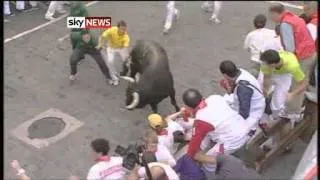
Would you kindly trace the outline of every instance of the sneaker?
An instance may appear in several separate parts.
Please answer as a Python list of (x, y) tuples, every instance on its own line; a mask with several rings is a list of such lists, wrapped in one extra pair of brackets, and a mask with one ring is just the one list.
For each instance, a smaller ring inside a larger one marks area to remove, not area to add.
[(106, 80), (108, 81), (108, 84), (113, 85), (113, 82), (115, 82), (111, 79)]
[(70, 81), (74, 81), (76, 77), (75, 75), (70, 75), (69, 78)]
[(168, 34), (170, 29), (164, 28), (163, 33), (165, 35), (167, 35)]
[(114, 87), (115, 86), (119, 85), (119, 80), (114, 80), (113, 83)]
[(210, 21), (211, 21), (216, 24), (220, 24), (221, 22), (216, 16), (212, 16), (210, 19)]
[(52, 21), (56, 19), (57, 18), (51, 17), (45, 17), (46, 20)]
[(24, 10), (22, 11), (25, 12), (29, 12), (41, 9), (37, 6), (33, 7), (31, 5), (31, 7)]

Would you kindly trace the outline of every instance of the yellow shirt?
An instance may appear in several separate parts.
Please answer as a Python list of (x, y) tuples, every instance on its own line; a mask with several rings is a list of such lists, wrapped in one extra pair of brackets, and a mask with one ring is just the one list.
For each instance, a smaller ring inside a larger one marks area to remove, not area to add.
[[(124, 35), (119, 35), (118, 32), (118, 27), (115, 26), (109, 29), (108, 29), (102, 33), (102, 37), (103, 39), (108, 41), (108, 46), (112, 48), (124, 48), (129, 46), (130, 39), (128, 33), (122, 34)], [(100, 44), (104, 42), (99, 42), (99, 46), (101, 47), (105, 44)]]
[(265, 74), (267, 75), (271, 75), (272, 73), (279, 74), (285, 74), (289, 73), (289, 74), (293, 75), (294, 80), (298, 82), (304, 79), (305, 77), (305, 75), (301, 68), (297, 58), (293, 53), (285, 51), (281, 51), (280, 50), (279, 55), (283, 63), (282, 67), (279, 69), (272, 68), (266, 65), (262, 65), (261, 67), (261, 71)]

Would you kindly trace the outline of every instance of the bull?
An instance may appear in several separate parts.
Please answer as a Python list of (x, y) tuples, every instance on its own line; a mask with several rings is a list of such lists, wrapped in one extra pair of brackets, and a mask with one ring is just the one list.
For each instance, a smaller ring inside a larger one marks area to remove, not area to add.
[[(150, 105), (152, 111), (156, 113), (158, 110), (157, 106), (164, 98), (170, 97), (171, 103), (174, 107), (177, 112), (180, 109), (176, 102), (175, 95), (174, 83), (172, 74), (169, 67), (168, 57), (166, 52), (161, 45), (154, 41), (139, 40), (135, 45), (130, 53), (129, 59), (123, 66), (123, 72), (120, 73), (122, 79), (129, 81), (128, 86), (126, 90), (126, 109), (131, 110), (138, 108), (143, 108), (147, 105)], [(136, 77), (139, 75), (139, 78)]]

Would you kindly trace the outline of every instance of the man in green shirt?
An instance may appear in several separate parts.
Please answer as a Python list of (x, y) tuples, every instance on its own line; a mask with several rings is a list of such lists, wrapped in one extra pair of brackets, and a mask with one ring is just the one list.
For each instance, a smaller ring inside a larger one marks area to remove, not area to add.
[[(88, 16), (88, 12), (86, 6), (82, 3), (84, 2), (73, 2), (71, 6), (70, 13), (69, 17), (86, 17)], [(70, 38), (72, 46), (72, 49), (76, 48), (75, 47), (75, 40), (71, 38)], [(73, 28), (72, 30), (71, 28), (71, 33), (74, 32), (80, 31), (82, 29)], [(72, 38), (72, 35), (71, 36)]]
[[(289, 118), (294, 121), (298, 121), (301, 120), (300, 113), (301, 115), (301, 108), (304, 96), (304, 93), (306, 89), (308, 84), (306, 76), (301, 68), (297, 58), (293, 53), (285, 51), (267, 50), (261, 54), (260, 59), (262, 62), (261, 70), (264, 76), (263, 81), (263, 89), (264, 93), (268, 92), (270, 85), (274, 85), (274, 89), (271, 100), (270, 107), (272, 111), (272, 115)], [(289, 132), (291, 128), (291, 124), (286, 124), (280, 133), (280, 140)], [(292, 78), (295, 80), (292, 86)]]
[(77, 73), (77, 67), (78, 63), (82, 58), (85, 54), (88, 54), (92, 56), (92, 57), (97, 63), (100, 69), (104, 75), (109, 81), (110, 84), (111, 80), (111, 77), (109, 73), (109, 70), (104, 61), (100, 51), (95, 48), (97, 46), (97, 42), (96, 40), (90, 32), (91, 31), (84, 29), (86, 30), (82, 30), (75, 32), (71, 32), (71, 37), (74, 41), (74, 48), (72, 54), (70, 58), (70, 62), (71, 74), (69, 78), (72, 83), (74, 79), (75, 81), (75, 77)]

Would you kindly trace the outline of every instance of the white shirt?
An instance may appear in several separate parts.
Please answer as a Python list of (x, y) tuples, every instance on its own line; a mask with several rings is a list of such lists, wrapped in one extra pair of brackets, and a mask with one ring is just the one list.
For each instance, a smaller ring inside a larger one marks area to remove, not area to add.
[(125, 170), (122, 166), (123, 157), (110, 157), (110, 160), (108, 161), (101, 161), (97, 163), (91, 167), (87, 176), (87, 180), (111, 180), (109, 179), (116, 180), (120, 180), (125, 179)]
[(265, 43), (264, 47), (262, 51), (263, 52), (270, 49), (274, 50), (279, 51), (283, 50), (283, 47), (281, 43), (281, 39), (280, 36), (276, 36), (274, 37)]
[[(153, 163), (149, 163), (148, 166), (150, 169), (155, 166), (159, 166), (164, 169), (165, 172), (169, 180), (179, 180), (179, 177), (175, 171), (168, 165), (162, 163), (156, 162), (151, 162)], [(142, 177), (147, 177), (146, 171), (144, 167), (141, 167), (138, 171), (139, 176)]]
[(157, 151), (155, 153), (156, 158), (158, 162), (166, 163), (167, 164), (172, 167), (174, 167), (176, 165), (176, 161), (172, 155), (167, 148), (167, 147), (161, 144), (158, 144), (157, 147)]
[(168, 133), (167, 135), (158, 135), (158, 140), (160, 145), (161, 144), (167, 147), (171, 154), (174, 154), (177, 150), (177, 145), (174, 144), (174, 138), (173, 133), (176, 131), (180, 131), (184, 132), (184, 130), (180, 125), (180, 124), (174, 121), (168, 121), (168, 127), (166, 129)]
[[(242, 80), (247, 81), (253, 86), (247, 86), (253, 90), (253, 92), (250, 103), (250, 110), (249, 117), (247, 117), (245, 121), (249, 128), (256, 128), (257, 125), (264, 112), (265, 108), (265, 99), (263, 94), (262, 93), (262, 89), (257, 79), (251, 74), (247, 71), (243, 69), (240, 68), (241, 74), (237, 77), (236, 82), (237, 83)], [(234, 97), (233, 108), (235, 111), (239, 112), (239, 98), (236, 94), (232, 97)], [(237, 87), (234, 91), (236, 93), (237, 91)]]
[(317, 39), (317, 26), (311, 23), (308, 23), (307, 25), (307, 29), (308, 29), (314, 41)]
[(204, 148), (210, 142), (209, 139), (213, 141), (224, 145), (225, 151), (232, 151), (240, 148), (246, 143), (247, 139), (247, 134), (250, 130), (242, 116), (238, 114), (238, 112), (232, 109), (222, 96), (218, 95), (210, 95), (205, 101), (208, 107), (199, 110), (196, 114), (196, 119), (207, 122), (214, 126), (214, 130), (207, 133), (208, 137), (201, 141), (204, 143), (201, 148)]
[(244, 44), (244, 49), (248, 49), (251, 54), (251, 60), (256, 62), (260, 62), (260, 53), (261, 53), (263, 48), (266, 41), (271, 39), (276, 35), (274, 30), (269, 29), (265, 28), (260, 28), (262, 29), (256, 29), (250, 32), (246, 37)]

